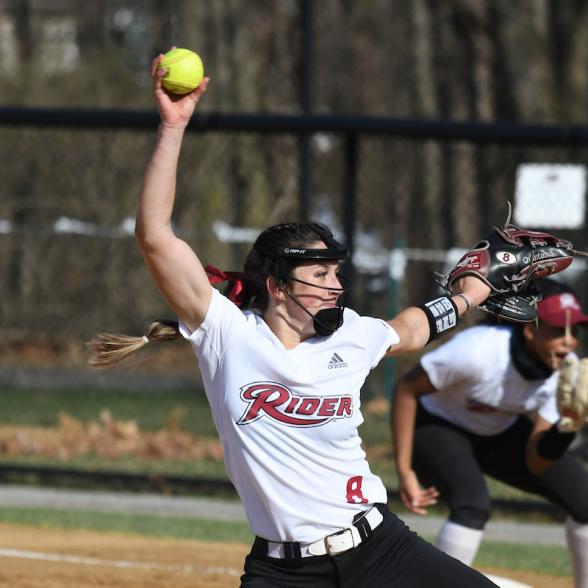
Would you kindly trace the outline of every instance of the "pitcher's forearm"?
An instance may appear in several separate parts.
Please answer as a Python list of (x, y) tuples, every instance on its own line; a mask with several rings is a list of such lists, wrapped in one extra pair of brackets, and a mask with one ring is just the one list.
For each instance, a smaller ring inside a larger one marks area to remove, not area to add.
[(178, 164), (184, 133), (184, 128), (166, 126), (162, 124), (159, 128), (156, 145), (145, 173), (137, 214), (136, 233), (140, 241), (156, 237), (162, 231), (170, 230), (176, 187), (176, 179)]

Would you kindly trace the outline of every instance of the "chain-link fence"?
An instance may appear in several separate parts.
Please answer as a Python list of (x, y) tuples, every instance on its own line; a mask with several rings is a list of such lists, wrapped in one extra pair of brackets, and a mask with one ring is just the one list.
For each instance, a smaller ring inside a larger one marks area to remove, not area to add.
[[(112, 130), (78, 130), (44, 127), (0, 127), (0, 153), (7, 164), (0, 169), (2, 196), (0, 203), (0, 315), (3, 355), (10, 362), (24, 349), (44, 349), (55, 362), (84, 361), (83, 343), (100, 330), (139, 333), (151, 318), (170, 315), (152, 283), (133, 238), (133, 219), (142, 176), (154, 141), (154, 130), (131, 130), (123, 126)], [(311, 218), (331, 225), (342, 236), (350, 206), (355, 213), (353, 306), (362, 313), (386, 317), (436, 294), (435, 272), (443, 271), (456, 254), (455, 248), (469, 247), (507, 217), (507, 201), (513, 201), (517, 169), (521, 163), (583, 163), (588, 155), (586, 147), (553, 146), (545, 147), (492, 142), (458, 141), (358, 134), (358, 170), (354, 203), (350, 203), (343, 134), (317, 132), (312, 135), (312, 189), (308, 204)], [(181, 160), (174, 220), (178, 232), (194, 247), (204, 261), (228, 269), (238, 269), (258, 231), (269, 224), (298, 218), (298, 138), (291, 134), (200, 132), (187, 134)], [(564, 277), (574, 284), (584, 302), (587, 295), (582, 264), (577, 261)], [(550, 229), (572, 240), (580, 250), (587, 247), (583, 217), (576, 229)], [(389, 363), (380, 376), (371, 379), (372, 387), (388, 387), (393, 374)], [(567, 206), (563, 195), (559, 207)]]

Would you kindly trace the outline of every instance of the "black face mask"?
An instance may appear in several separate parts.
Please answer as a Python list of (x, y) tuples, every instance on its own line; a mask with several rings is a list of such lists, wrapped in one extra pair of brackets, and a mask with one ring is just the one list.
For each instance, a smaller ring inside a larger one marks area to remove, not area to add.
[(510, 344), (510, 350), (511, 358), (516, 369), (526, 380), (539, 380), (546, 379), (553, 373), (552, 369), (544, 364), (529, 352), (526, 347), (522, 328), (514, 328), (512, 334)]
[(334, 333), (343, 323), (343, 312), (344, 310), (342, 306), (339, 306), (334, 308), (323, 309), (318, 312), (314, 316), (313, 320), (315, 332), (320, 336), (328, 336)]
[(329, 288), (294, 278), (290, 278), (291, 281), (294, 281), (320, 289), (332, 291), (340, 291), (341, 293), (337, 301), (337, 306), (332, 308), (323, 309), (319, 311), (314, 315), (308, 311), (304, 305), (285, 287), (284, 290), (288, 297), (292, 300), (313, 319), (313, 324), (316, 334), (320, 336), (329, 336), (342, 326), (344, 318), (344, 300), (346, 288), (337, 289)]

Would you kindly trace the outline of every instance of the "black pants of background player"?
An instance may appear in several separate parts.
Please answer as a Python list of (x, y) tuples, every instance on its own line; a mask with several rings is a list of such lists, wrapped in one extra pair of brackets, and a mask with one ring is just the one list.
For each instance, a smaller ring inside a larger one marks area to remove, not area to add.
[(481, 574), (438, 550), (408, 529), (400, 519), (386, 510), (382, 522), (368, 539), (357, 547), (335, 556), (317, 556), (288, 561), (266, 557), (262, 542), (256, 541), (245, 563), (245, 572), (241, 579), (242, 588), (412, 588), (434, 587), (439, 588), (497, 588), (495, 584)]
[(434, 485), (449, 508), (449, 519), (456, 524), (479, 530), (483, 529), (491, 513), (491, 502), (484, 474), (524, 491), (541, 496), (562, 509), (578, 523), (588, 523), (588, 473), (576, 457), (566, 454), (551, 467), (539, 475), (532, 475), (526, 467), (525, 450), (533, 426), (530, 420), (524, 416), (520, 416), (513, 425), (501, 434), (489, 436), (475, 435), (451, 424), (444, 419), (431, 415), (421, 405), (418, 410), (414, 436), (413, 467), (421, 483), (425, 486)]

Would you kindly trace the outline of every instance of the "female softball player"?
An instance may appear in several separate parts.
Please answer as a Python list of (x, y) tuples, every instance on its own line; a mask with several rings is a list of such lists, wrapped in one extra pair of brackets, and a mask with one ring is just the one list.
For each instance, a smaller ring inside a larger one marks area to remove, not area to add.
[[(225, 273), (213, 267), (204, 268), (193, 250), (173, 233), (171, 222), (178, 160), (186, 127), (208, 83), (207, 77), (190, 95), (170, 97), (161, 87), (160, 56), (151, 63), (154, 93), (161, 119), (157, 141), (144, 177), (136, 224), (137, 240), (155, 283), (180, 321), (150, 324), (143, 338), (102, 335), (94, 345), (98, 352), (93, 365), (105, 366), (123, 358), (150, 340), (174, 339), (179, 333), (190, 342), (196, 355), (215, 424), (224, 447), (226, 469), (244, 505), (251, 530), (256, 537), (241, 580), (243, 587), (374, 587), (419, 588), (423, 586), (476, 588), (495, 586), (489, 579), (417, 537), (386, 507), (387, 495), (381, 480), (370, 471), (357, 431), (361, 422), (360, 389), (370, 370), (386, 355), (416, 351), (454, 326), (470, 305), (483, 303), (491, 287), (473, 275), (456, 281), (456, 294), (406, 309), (390, 321), (361, 316), (341, 304), (343, 288), (338, 269), (350, 254), (324, 226), (313, 223), (294, 223), (272, 226), (261, 233), (246, 259), (244, 273)], [(228, 279), (231, 288), (224, 296), (209, 284)]]
[(491, 503), (483, 473), (514, 487), (543, 496), (567, 512), (567, 539), (572, 558), (576, 588), (588, 588), (588, 473), (581, 463), (565, 451), (574, 438), (574, 432), (562, 432), (557, 424), (560, 418), (556, 402), (557, 371), (566, 357), (577, 349), (577, 328), (588, 323), (575, 294), (565, 285), (546, 279), (539, 284), (544, 298), (538, 304), (538, 325), (531, 323), (519, 326), (480, 325), (466, 329), (421, 358), (420, 364), (400, 379), (395, 390), (392, 424), (400, 492), (404, 505), (414, 513), (421, 514), (440, 497), (449, 507), (449, 516), (437, 536), (436, 546), (468, 565), (474, 560), (491, 510)]

